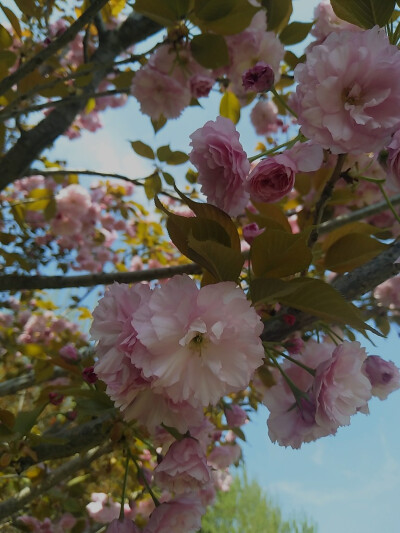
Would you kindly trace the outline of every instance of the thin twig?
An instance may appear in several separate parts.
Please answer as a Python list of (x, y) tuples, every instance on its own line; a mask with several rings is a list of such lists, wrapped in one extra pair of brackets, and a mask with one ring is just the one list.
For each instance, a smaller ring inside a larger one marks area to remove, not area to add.
[(0, 83), (0, 95), (2, 95), (27, 75), (35, 70), (40, 65), (73, 40), (78, 33), (109, 0), (94, 0), (87, 10), (63, 33), (58, 38), (53, 41), (34, 56), (20, 66), (20, 68), (5, 78)]
[(316, 242), (318, 238), (318, 227), (321, 222), (325, 207), (331, 197), (334, 187), (336, 183), (341, 177), (341, 171), (347, 154), (339, 154), (337, 160), (336, 164), (331, 176), (328, 181), (325, 185), (320, 197), (316, 204), (315, 208), (313, 224), (315, 226), (311, 232), (309, 237), (308, 244), (309, 247), (312, 248)]
[(37, 486), (27, 487), (21, 490), (16, 496), (4, 501), (0, 503), (0, 521), (4, 522), (4, 519), (8, 520), (16, 513), (22, 509), (33, 500), (46, 492), (52, 487), (69, 479), (78, 471), (86, 468), (94, 461), (104, 455), (111, 452), (113, 448), (113, 443), (108, 443), (104, 445), (90, 450), (85, 455), (77, 457), (63, 464), (48, 475), (41, 484)]

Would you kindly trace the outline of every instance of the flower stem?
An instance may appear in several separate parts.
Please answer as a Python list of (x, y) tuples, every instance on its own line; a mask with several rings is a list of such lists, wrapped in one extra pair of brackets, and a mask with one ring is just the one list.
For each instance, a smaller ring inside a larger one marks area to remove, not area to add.
[(275, 97), (287, 111), (291, 114), (296, 118), (299, 116), (294, 112), (294, 110), (290, 108), (286, 102), (282, 97), (276, 90), (275, 88), (271, 88), (270, 90)]
[(119, 518), (122, 521), (124, 518), (124, 510), (125, 498), (127, 482), (127, 479), (129, 467), (130, 453), (129, 455), (129, 451), (126, 455), (125, 471), (124, 476), (123, 483), (121, 500), (121, 504)]
[(129, 458), (130, 457), (131, 458), (135, 465), (137, 469), (139, 475), (143, 480), (144, 484), (152, 499), (156, 507), (157, 507), (161, 504), (157, 498), (151, 488), (144, 474), (143, 470), (135, 458), (128, 449)]
[(256, 155), (249, 158), (248, 159), (250, 163), (260, 158), (261, 157), (267, 156), (275, 153), (281, 149), (284, 148), (291, 148), (295, 143), (303, 138), (302, 134), (299, 133), (296, 137), (269, 150), (264, 151), (259, 154)]
[(385, 190), (384, 190), (382, 182), (377, 182), (377, 184), (389, 208), (392, 212), (396, 220), (400, 223), (400, 218), (396, 211), (395, 210)]

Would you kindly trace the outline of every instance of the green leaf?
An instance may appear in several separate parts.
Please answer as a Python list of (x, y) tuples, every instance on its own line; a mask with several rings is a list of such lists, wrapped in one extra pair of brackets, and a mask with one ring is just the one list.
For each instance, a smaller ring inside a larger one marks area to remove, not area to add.
[(235, 4), (235, 0), (221, 0), (217, 1), (213, 0), (195, 0), (194, 11), (198, 18), (204, 21), (214, 21), (222, 18), (228, 15), (232, 10)]
[(155, 156), (154, 152), (151, 147), (139, 140), (135, 141), (131, 141), (130, 143), (134, 151), (139, 155), (146, 158), (154, 160)]
[[(253, 201), (253, 204), (262, 217), (268, 220), (272, 220), (276, 222), (281, 228), (290, 233), (292, 233), (291, 227), (288, 221), (287, 217), (283, 211), (279, 206), (273, 204), (257, 202)], [(259, 227), (270, 227), (264, 224)]]
[(240, 274), (244, 261), (244, 257), (239, 251), (229, 248), (211, 240), (206, 240), (204, 241), (198, 240), (191, 235), (189, 235), (188, 243), (190, 248), (200, 255), (204, 262), (203, 266), (207, 265), (206, 267), (217, 281), (234, 281), (236, 282)]
[(328, 250), (325, 257), (324, 264), (325, 268), (337, 273), (343, 273), (348, 272), (362, 265), (366, 262), (375, 257), (380, 253), (388, 248), (388, 245), (377, 240), (368, 235), (361, 233), (351, 233), (337, 240)]
[(170, 165), (179, 165), (188, 162), (189, 158), (187, 154), (181, 151), (172, 151), (168, 144), (157, 149), (157, 157), (161, 162), (165, 162)]
[(262, 5), (266, 8), (267, 12), (267, 27), (268, 31), (274, 31), (278, 33), (282, 28), (286, 26), (289, 20), (293, 10), (292, 4), (292, 0), (262, 0)]
[(220, 103), (220, 107), (219, 111), (220, 115), (231, 120), (235, 125), (239, 121), (240, 117), (240, 103), (238, 99), (234, 93), (230, 91), (226, 91), (223, 95)]
[(229, 8), (233, 2), (224, 2), (219, 6), (220, 2), (212, 1), (216, 7), (210, 5), (211, 1), (207, 0), (203, 2), (197, 2), (197, 5), (203, 3), (203, 10), (200, 9), (200, 16), (199, 9), (195, 10), (194, 22), (204, 30), (214, 32), (223, 35), (230, 35), (238, 33), (247, 28), (253, 17), (260, 9), (255, 7), (246, 0), (235, 0), (230, 10)]
[(151, 122), (155, 133), (156, 133), (166, 124), (167, 120), (163, 115), (159, 115), (161, 116), (157, 119), (151, 119)]
[(184, 18), (185, 18), (190, 8), (190, 0), (136, 0), (134, 6), (134, 10), (163, 26), (170, 26)]
[(224, 211), (213, 205), (206, 203), (201, 203), (195, 202), (179, 191), (175, 185), (175, 190), (190, 209), (194, 212), (197, 217), (213, 220), (219, 224), (225, 231), (229, 237), (229, 246), (234, 249), (239, 250), (241, 249), (240, 240), (236, 227), (231, 218)]
[[(235, 227), (228, 215), (214, 207), (207, 204), (200, 204), (191, 201), (178, 191), (187, 204), (198, 216), (200, 212), (202, 216), (192, 217), (185, 217), (169, 212), (156, 197), (155, 202), (156, 206), (168, 215), (167, 230), (172, 241), (182, 254), (200, 265), (208, 271), (216, 281), (229, 280), (236, 280), (240, 272), (244, 259), (240, 251), (240, 241)], [(209, 218), (203, 215), (209, 214)], [(229, 223), (225, 218), (228, 217)]]
[(334, 323), (342, 325), (346, 325), (360, 331), (368, 330), (380, 335), (376, 330), (364, 322), (358, 309), (353, 304), (349, 302), (335, 289), (330, 285), (321, 280), (310, 278), (299, 278), (288, 281), (261, 279), (256, 279), (251, 282), (251, 295), (253, 303), (266, 302), (270, 303), (277, 302), (288, 307), (292, 307), (330, 323)]
[(213, 69), (226, 65), (229, 61), (229, 56), (228, 49), (224, 37), (220, 35), (209, 33), (205, 33), (200, 35), (196, 35), (191, 42), (191, 51), (194, 58), (198, 63), (206, 68)]
[(1, 4), (0, 3), (1, 8), (8, 19), (15, 32), (20, 39), (22, 37), (22, 33), (18, 18), (11, 9)]
[(383, 26), (390, 20), (395, 7), (395, 0), (331, 0), (332, 7), (336, 15), (341, 19), (366, 29), (371, 28), (376, 25)]
[(3, 25), (0, 24), (0, 49), (6, 49), (10, 47), (13, 41), (12, 37)]
[(144, 189), (146, 196), (149, 200), (153, 200), (154, 197), (160, 192), (162, 188), (162, 184), (161, 179), (157, 172), (145, 179), (144, 184)]
[(293, 70), (298, 64), (304, 62), (306, 57), (304, 54), (300, 57), (297, 57), (294, 53), (290, 51), (286, 51), (285, 53), (284, 60), (287, 65)]
[(14, 414), (10, 411), (4, 409), (0, 409), (0, 423), (5, 425), (8, 429), (12, 430), (15, 424), (15, 418)]
[(309, 32), (313, 25), (313, 22), (309, 23), (296, 22), (292, 22), (287, 26), (283, 29), (279, 36), (280, 41), (285, 45), (291, 45), (296, 44), (304, 40), (308, 36)]
[(290, 234), (284, 231), (272, 229), (265, 229), (263, 233), (256, 237), (253, 241), (251, 245), (250, 257), (253, 270), (257, 277), (263, 277), (276, 278), (285, 277), (300, 272), (308, 267), (312, 260), (312, 253), (307, 244), (310, 228), (308, 230), (299, 234)]
[(14, 0), (16, 4), (21, 11), (23, 13), (29, 17), (35, 17), (38, 11), (37, 5), (36, 7), (34, 0)]
[(166, 172), (162, 172), (162, 174), (166, 183), (171, 186), (173, 186), (175, 185), (175, 181), (172, 175)]
[(30, 430), (36, 423), (38, 418), (44, 409), (47, 404), (47, 401), (40, 403), (37, 407), (30, 411), (23, 411), (18, 413), (16, 417), (14, 427), (14, 431), (22, 436), (26, 435)]

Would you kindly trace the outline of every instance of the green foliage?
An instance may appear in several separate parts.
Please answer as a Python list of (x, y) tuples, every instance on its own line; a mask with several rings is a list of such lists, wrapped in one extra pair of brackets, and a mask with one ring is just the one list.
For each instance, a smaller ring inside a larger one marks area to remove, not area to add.
[(223, 36), (210, 33), (203, 33), (205, 34), (198, 35), (193, 38), (191, 42), (191, 49), (193, 56), (198, 63), (206, 68), (214, 69), (226, 65), (229, 61), (228, 49), (225, 40)]
[(304, 40), (308, 36), (309, 32), (313, 25), (312, 23), (293, 22), (284, 28), (280, 34), (279, 37), (282, 43), (286, 45), (293, 45), (298, 43)]
[(285, 27), (289, 20), (293, 10), (292, 0), (262, 0), (262, 5), (266, 8), (267, 12), (267, 29), (270, 31), (274, 31), (278, 33)]
[(228, 492), (218, 492), (215, 504), (208, 509), (202, 520), (201, 533), (316, 533), (316, 528), (305, 520), (285, 520), (278, 506), (274, 505), (256, 481), (249, 481), (245, 473), (242, 477), (236, 476)]
[(258, 8), (254, 7), (246, 0), (225, 0), (222, 2), (215, 2), (215, 0), (199, 0), (195, 2), (195, 13), (194, 22), (204, 31), (209, 31), (224, 35), (229, 35), (238, 33), (244, 30), (250, 23)]
[(383, 26), (390, 20), (395, 6), (395, 0), (331, 0), (332, 7), (336, 15), (340, 18), (363, 28), (371, 28), (376, 25)]

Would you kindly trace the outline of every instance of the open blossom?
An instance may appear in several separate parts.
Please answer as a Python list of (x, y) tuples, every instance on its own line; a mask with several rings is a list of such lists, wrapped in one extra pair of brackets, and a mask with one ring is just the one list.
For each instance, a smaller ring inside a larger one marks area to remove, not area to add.
[[(121, 505), (120, 503), (115, 501), (104, 493), (92, 493), (91, 496), (92, 501), (86, 506), (87, 511), (89, 515), (95, 522), (104, 523), (109, 523), (114, 519), (119, 517)], [(124, 504), (124, 514), (126, 518), (133, 518), (135, 512), (128, 504)]]
[(278, 127), (281, 123), (280, 119), (278, 119), (278, 109), (274, 102), (270, 100), (263, 99), (256, 103), (250, 114), (250, 118), (255, 130), (258, 135), (262, 135), (277, 131)]
[(319, 425), (333, 432), (340, 426), (349, 425), (351, 416), (366, 404), (371, 396), (371, 383), (362, 371), (366, 355), (365, 349), (357, 342), (345, 342), (335, 348), (330, 359), (320, 364), (316, 369), (315, 382), (313, 387), (316, 399), (316, 410), (315, 419)]
[(377, 397), (381, 400), (385, 400), (391, 392), (400, 388), (400, 369), (392, 362), (383, 360), (381, 357), (374, 355), (367, 357), (364, 363), (364, 369), (372, 387), (372, 395)]
[(228, 119), (220, 116), (214, 121), (209, 121), (201, 128), (197, 130), (190, 136), (192, 140), (191, 144), (193, 148), (190, 154), (190, 160), (199, 172), (198, 181), (201, 186), (201, 190), (206, 196), (208, 201), (233, 216), (243, 213), (250, 197), (244, 188), (244, 181), (250, 167), (247, 157), (239, 141), (239, 135), (233, 123)]
[(322, 43), (330, 33), (345, 30), (358, 31), (362, 31), (361, 27), (356, 26), (337, 17), (331, 5), (330, 0), (323, 0), (318, 4), (314, 10), (314, 18), (316, 21), (309, 33), (316, 38), (317, 42), (313, 43), (309, 46), (313, 46), (316, 44)]
[(199, 290), (194, 280), (185, 276), (175, 276), (162, 286), (154, 291), (147, 305), (142, 307), (135, 313), (134, 320), (140, 342), (146, 347), (151, 356), (137, 359), (137, 366), (141, 368), (145, 377), (151, 377), (153, 391), (165, 394), (175, 402), (186, 401), (195, 407), (206, 406), (217, 403), (223, 395), (238, 391), (248, 386), (251, 377), (256, 368), (261, 365), (264, 353), (259, 336), (263, 328), (260, 319), (246, 298), (244, 292), (232, 282), (223, 282), (203, 287)]
[(388, 154), (387, 164), (388, 176), (387, 184), (393, 191), (400, 192), (400, 130), (397, 130), (393, 136), (389, 145), (387, 146)]
[(373, 293), (379, 304), (386, 307), (390, 309), (400, 309), (400, 276), (396, 276), (387, 280), (381, 284), (376, 287)]
[(248, 422), (248, 418), (247, 414), (239, 405), (235, 404), (231, 404), (225, 407), (225, 414), (227, 421), (228, 426), (233, 427), (239, 427)]
[(274, 202), (278, 201), (288, 194), (293, 188), (295, 181), (295, 176), (298, 171), (309, 172), (317, 169), (321, 166), (323, 158), (323, 152), (321, 147), (309, 142), (304, 143), (298, 143), (290, 149), (281, 154), (264, 159), (254, 166), (247, 178), (246, 187), (253, 199), (262, 202)]
[(296, 66), (294, 73), (297, 84), (296, 92), (298, 119), (303, 134), (336, 154), (343, 153), (358, 153), (378, 151), (390, 141), (391, 135), (400, 127), (400, 53), (396, 46), (391, 45), (383, 29), (375, 27), (361, 32), (345, 31), (330, 34), (322, 44), (313, 47), (305, 63)]
[(192, 495), (184, 495), (179, 498), (163, 503), (154, 510), (143, 533), (195, 533), (201, 528), (201, 517), (204, 513), (205, 509), (200, 499)]
[(215, 446), (208, 456), (207, 459), (209, 464), (216, 469), (220, 469), (222, 470), (229, 467), (231, 465), (238, 462), (241, 456), (241, 449), (236, 443), (231, 444)]
[[(277, 442), (283, 446), (290, 446), (298, 449), (303, 443), (315, 440), (330, 433), (325, 429), (318, 426), (315, 420), (316, 402), (312, 389), (314, 381), (313, 375), (291, 361), (286, 360), (281, 366), (286, 374), (298, 389), (306, 393), (297, 404), (295, 398), (288, 384), (278, 371), (274, 372), (275, 385), (265, 390), (262, 401), (270, 411), (268, 422), (269, 435), (272, 442)], [(310, 339), (305, 345), (300, 355), (295, 353), (292, 357), (310, 368), (315, 368), (323, 362), (330, 359), (332, 348), (326, 343), (318, 343)]]
[(197, 440), (191, 437), (189, 437), (173, 443), (169, 448), (167, 453), (159, 465), (154, 469), (154, 478), (157, 486), (179, 494), (196, 491), (201, 489), (211, 482), (211, 474), (210, 469), (207, 465), (205, 454)]

